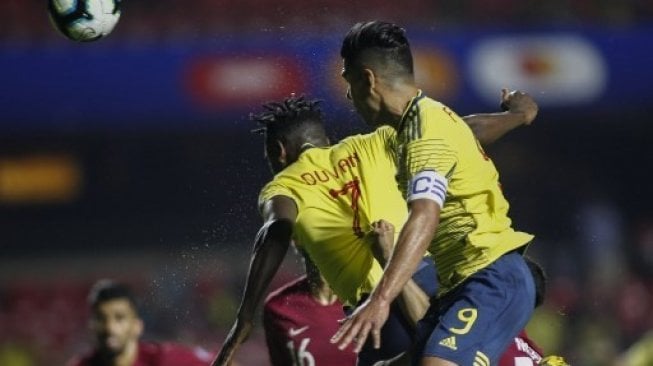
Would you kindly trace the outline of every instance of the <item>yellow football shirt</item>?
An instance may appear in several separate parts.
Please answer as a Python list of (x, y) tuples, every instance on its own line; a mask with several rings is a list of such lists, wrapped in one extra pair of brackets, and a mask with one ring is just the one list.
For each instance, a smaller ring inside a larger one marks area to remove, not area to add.
[(382, 269), (373, 258), (370, 241), (364, 235), (370, 231), (372, 222), (383, 219), (392, 223), (398, 232), (403, 225), (407, 216), (407, 209), (394, 178), (396, 171), (392, 153), (389, 149), (396, 134), (392, 128), (383, 127), (370, 134), (349, 137), (328, 148), (310, 148), (301, 153), (297, 161), (287, 167), (262, 189), (259, 198), (259, 205), (277, 195), (289, 196), (297, 204), (298, 214), (294, 228), (295, 243), (308, 254), (328, 283), (342, 301), (352, 305), (356, 304), (362, 293), (369, 293), (382, 276)]
[(486, 156), (468, 125), (457, 115), (442, 104), (424, 96), (420, 93), (411, 102), (405, 112), (396, 138), (397, 168), (397, 179), (406, 201), (425, 198), (435, 200), (441, 206), (440, 222), (429, 250), (437, 265), (441, 294), (449, 290), (472, 274), (485, 267), (505, 253), (523, 246), (532, 240), (533, 235), (513, 230), (508, 213), (509, 205), (501, 191), (498, 173), (492, 161)]

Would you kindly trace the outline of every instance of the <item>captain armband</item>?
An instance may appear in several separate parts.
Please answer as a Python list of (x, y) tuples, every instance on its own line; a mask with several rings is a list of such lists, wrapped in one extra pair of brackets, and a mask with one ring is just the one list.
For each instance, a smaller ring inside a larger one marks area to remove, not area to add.
[(445, 200), (448, 183), (445, 177), (432, 170), (422, 171), (413, 176), (409, 183), (408, 188), (407, 201), (410, 202), (419, 199), (427, 199), (437, 202), (442, 210)]

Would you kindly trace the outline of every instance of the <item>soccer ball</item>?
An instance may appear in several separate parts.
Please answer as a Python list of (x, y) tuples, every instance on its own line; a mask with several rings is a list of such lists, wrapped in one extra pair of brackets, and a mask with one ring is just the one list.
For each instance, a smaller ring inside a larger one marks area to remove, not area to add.
[(51, 21), (54, 25), (63, 35), (72, 40), (85, 42), (97, 40), (109, 34), (113, 29), (117, 23), (121, 14), (120, 5), (121, 0), (48, 0), (48, 9)]

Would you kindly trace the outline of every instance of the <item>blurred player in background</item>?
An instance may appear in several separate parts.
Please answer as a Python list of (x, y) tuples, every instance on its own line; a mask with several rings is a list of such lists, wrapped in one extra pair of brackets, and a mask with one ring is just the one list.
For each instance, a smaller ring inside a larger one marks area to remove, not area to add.
[[(292, 240), (307, 254), (340, 300), (350, 306), (356, 305), (374, 286), (382, 273), (381, 267), (373, 258), (370, 241), (366, 234), (374, 221), (384, 218), (400, 228), (407, 214), (406, 206), (394, 182), (395, 167), (391, 152), (387, 148), (386, 140), (395, 138), (391, 128), (381, 128), (370, 134), (350, 137), (331, 147), (325, 133), (321, 114), (316, 101), (308, 101), (301, 97), (292, 97), (282, 102), (265, 105), (267, 111), (253, 118), (264, 126), (266, 155), (272, 169), (278, 175), (262, 189), (259, 202), (264, 222), (256, 237), (246, 286), (236, 320), (213, 365), (229, 365), (237, 348), (251, 332), (255, 310), (262, 299), (268, 285), (282, 261)], [(522, 93), (503, 92), (503, 101), (509, 110), (502, 113), (474, 115), (465, 118), (479, 136), (487, 141), (493, 141), (515, 127), (532, 122), (525, 110), (538, 109), (531, 98)], [(435, 273), (426, 267), (428, 278), (434, 277)], [(435, 287), (425, 289), (427, 293), (435, 291)]]
[(90, 328), (95, 337), (96, 345), (94, 349), (86, 355), (73, 358), (68, 362), (67, 366), (204, 366), (209, 364), (213, 355), (200, 348), (191, 349), (174, 343), (159, 343), (140, 341), (144, 328), (143, 321), (140, 317), (135, 297), (131, 291), (126, 285), (107, 280), (100, 280), (92, 287), (88, 299), (91, 311)]
[(510, 342), (526, 324), (534, 309), (535, 290), (532, 276), (521, 254), (534, 236), (513, 230), (508, 214), (508, 205), (501, 191), (497, 171), (464, 121), (444, 105), (423, 95), (415, 83), (411, 50), (403, 29), (391, 23), (374, 21), (355, 24), (342, 42), (341, 55), (344, 61), (343, 76), (348, 84), (347, 93), (359, 115), (373, 128), (385, 125), (396, 131), (396, 141), (385, 141), (397, 164), (397, 181), (409, 206), (409, 213), (384, 274), (370, 296), (343, 324), (332, 340), (343, 349), (354, 341), (359, 351), (370, 334), (376, 348), (380, 347), (382, 327), (389, 315), (390, 305), (413, 274), (427, 250), (436, 261), (438, 276), (432, 280), (439, 283), (439, 301), (433, 304), (420, 324), (414, 359), (424, 365), (495, 365)]

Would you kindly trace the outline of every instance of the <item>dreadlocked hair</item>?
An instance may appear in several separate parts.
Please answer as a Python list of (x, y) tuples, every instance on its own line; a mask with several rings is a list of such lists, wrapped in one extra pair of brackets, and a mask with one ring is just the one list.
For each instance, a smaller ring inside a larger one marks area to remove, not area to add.
[(285, 140), (296, 130), (301, 126), (308, 123), (321, 123), (322, 119), (322, 112), (318, 105), (322, 101), (318, 100), (307, 100), (303, 95), (298, 97), (293, 95), (280, 102), (273, 102), (267, 103), (262, 106), (266, 111), (256, 114), (251, 114), (250, 119), (258, 123), (261, 126), (252, 132), (270, 136), (271, 135), (279, 139)]
[(267, 156), (273, 171), (279, 171), (282, 167), (278, 164), (282, 151), (282, 145), (286, 155), (284, 159), (287, 164), (295, 161), (305, 146), (328, 146), (328, 139), (322, 121), (322, 113), (318, 105), (320, 100), (308, 100), (303, 96), (292, 95), (281, 102), (272, 102), (263, 105), (264, 111), (258, 114), (253, 114), (249, 117), (258, 123), (261, 127), (253, 131), (265, 135), (265, 147)]

